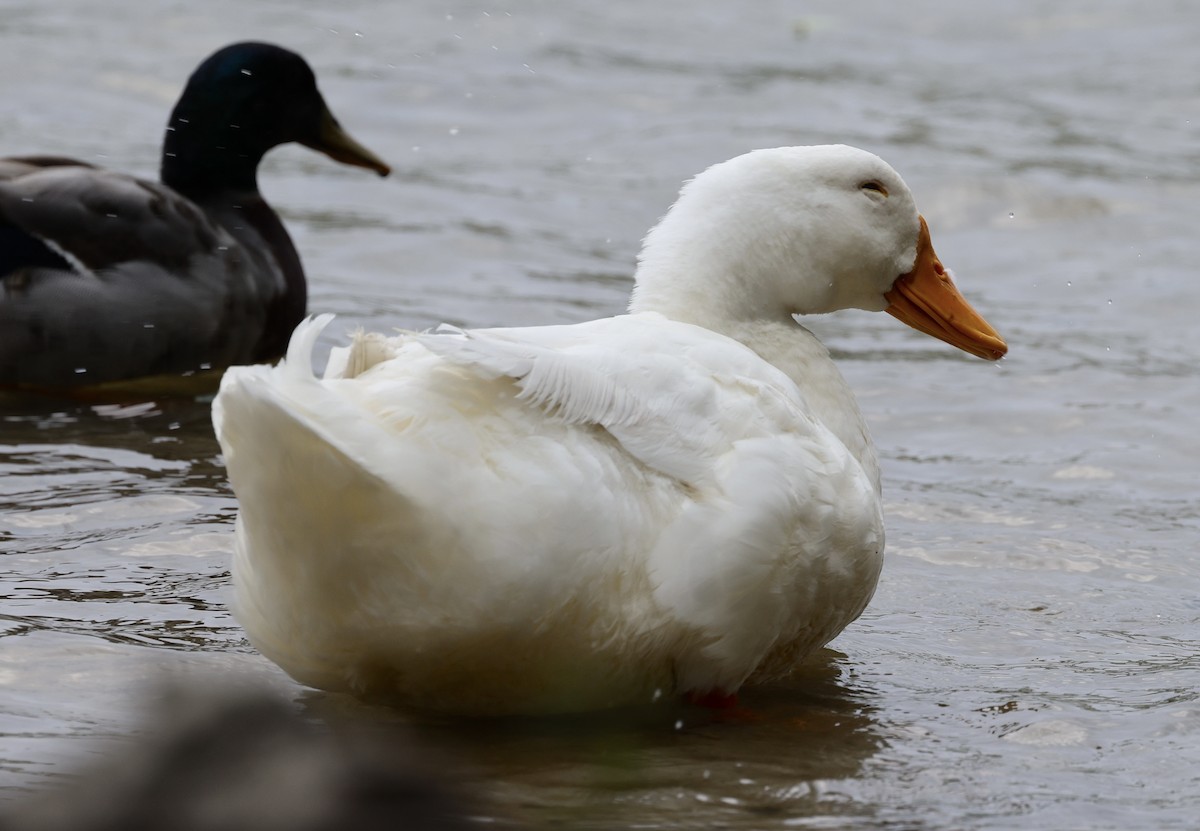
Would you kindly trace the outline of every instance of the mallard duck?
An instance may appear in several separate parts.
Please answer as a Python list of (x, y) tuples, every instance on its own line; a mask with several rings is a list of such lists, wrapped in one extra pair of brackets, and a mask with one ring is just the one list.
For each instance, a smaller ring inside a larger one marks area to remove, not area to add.
[(279, 144), (296, 141), (344, 163), (369, 168), (386, 177), (389, 167), (345, 132), (325, 105), (310, 67), (300, 55), (271, 44), (246, 42), (228, 46), (211, 55), (194, 71), (170, 117), (163, 144), (160, 182), (148, 181), (67, 158), (36, 156), (0, 159), (0, 387), (76, 387), (152, 375), (175, 374), (278, 358), (306, 311), (306, 282), (300, 259), (281, 220), (259, 193), (255, 174), (263, 154)]
[(213, 404), (214, 422), (239, 508), (233, 569), (237, 614), (253, 645), (303, 684), (447, 712), (494, 714), (580, 711), (681, 696), (727, 702), (743, 684), (783, 677), (860, 615), (875, 590), (884, 550), (879, 463), (857, 402), (821, 342), (794, 317), (852, 308), (884, 312), (981, 358), (999, 359), (1008, 346), (962, 297), (934, 252), (926, 224), (901, 176), (874, 154), (842, 145), (758, 150), (712, 167), (692, 180), (643, 244), (628, 314), (571, 325), (356, 336), (317, 378), (310, 355), (327, 316), (307, 321), (297, 329), (281, 365), (231, 368)]

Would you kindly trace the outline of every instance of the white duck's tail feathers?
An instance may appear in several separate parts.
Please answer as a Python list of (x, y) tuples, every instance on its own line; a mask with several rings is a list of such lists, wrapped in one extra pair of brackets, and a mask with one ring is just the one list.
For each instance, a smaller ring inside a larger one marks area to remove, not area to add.
[(351, 334), (352, 339), (350, 346), (337, 348), (335, 352), (342, 363), (337, 367), (333, 362), (335, 356), (331, 355), (330, 364), (326, 372), (325, 378), (354, 378), (375, 366), (395, 357), (398, 351), (398, 344), (396, 340), (381, 333), (364, 331), (359, 329)]
[[(351, 342), (349, 346), (332, 348), (324, 375), (324, 379), (353, 378), (380, 363), (393, 358), (397, 354), (399, 340), (380, 333), (369, 333), (360, 328), (351, 333)], [(296, 328), (291, 337), (286, 357), (281, 365), (287, 367), (289, 377), (296, 380), (316, 378), (312, 359), (318, 338), (336, 315), (327, 313), (306, 318)]]
[(301, 445), (333, 448), (373, 478), (371, 444), (383, 440), (378, 426), (364, 414), (356, 402), (339, 394), (314, 375), (312, 353), (318, 338), (334, 316), (325, 314), (303, 320), (293, 333), (285, 359), (275, 366), (261, 365), (232, 367), (225, 373), (213, 405), (214, 428), (233, 479), (236, 469), (248, 465), (272, 466), (274, 461), (302, 451)]
[(243, 391), (259, 388), (264, 389), (278, 383), (281, 378), (302, 382), (313, 380), (312, 355), (317, 340), (324, 329), (335, 318), (333, 314), (306, 317), (293, 331), (285, 357), (276, 365), (261, 364), (233, 366), (227, 369), (222, 377), (218, 393), (212, 404), (212, 420), (217, 438), (221, 441), (224, 448), (227, 425), (227, 403)]
[(360, 327), (350, 334), (351, 341), (348, 346), (334, 347), (331, 352), (324, 375), (325, 379), (352, 379), (380, 364), (395, 358), (409, 340), (425, 333), (401, 328), (394, 329), (394, 336), (379, 332), (367, 332)]
[(315, 378), (313, 370), (312, 357), (317, 340), (323, 331), (335, 317), (332, 313), (306, 317), (293, 331), (284, 361), (280, 365), (294, 380)]
[[(305, 404), (296, 401), (294, 381), (284, 367), (237, 367), (227, 373), (214, 404), (217, 433), (236, 492), (238, 488), (237, 480), (251, 469), (271, 470), (275, 463), (286, 460), (290, 463), (316, 448), (326, 455), (332, 450), (336, 456), (366, 470), (358, 457), (326, 423), (329, 419), (327, 415), (316, 417)], [(310, 389), (321, 392), (320, 382), (310, 377)], [(319, 470), (311, 470), (306, 477), (319, 478)], [(288, 479), (275, 472), (270, 477), (276, 481)]]

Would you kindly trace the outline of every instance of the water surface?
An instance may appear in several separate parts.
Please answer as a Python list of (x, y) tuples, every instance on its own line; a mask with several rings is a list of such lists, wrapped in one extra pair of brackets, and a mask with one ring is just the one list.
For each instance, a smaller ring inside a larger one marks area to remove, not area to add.
[[(461, 762), (445, 771), (485, 797), (496, 821), (576, 828), (1193, 828), (1200, 809), (1200, 581), (1198, 284), (1193, 248), (1200, 188), (1200, 9), (1187, 2), (838, 2), (482, 3), (168, 3), (0, 2), (0, 76), (10, 79), (0, 120), (0, 153), (54, 152), (153, 176), (163, 124), (184, 77), (213, 48), (245, 37), (278, 41), (306, 54), (343, 125), (397, 168), (386, 182), (293, 147), (273, 152), (260, 175), (265, 192), (287, 220), (310, 274), (312, 310), (338, 312), (325, 347), (349, 329), (574, 322), (622, 310), (639, 239), (695, 171), (753, 147), (843, 141), (878, 152), (904, 174), (964, 292), (1010, 342), (1011, 356), (996, 366), (971, 359), (878, 315), (850, 312), (814, 321), (858, 393), (883, 458), (890, 552), (878, 594), (866, 614), (788, 685), (747, 694), (757, 718), (731, 721), (693, 712), (629, 724), (609, 719), (417, 727), (417, 735)], [(0, 400), (0, 786), (10, 796), (57, 778), (100, 737), (124, 733), (163, 678), (198, 684), (267, 683), (317, 720), (355, 707), (293, 684), (247, 646), (226, 607), (233, 502), (202, 399), (98, 403)]]

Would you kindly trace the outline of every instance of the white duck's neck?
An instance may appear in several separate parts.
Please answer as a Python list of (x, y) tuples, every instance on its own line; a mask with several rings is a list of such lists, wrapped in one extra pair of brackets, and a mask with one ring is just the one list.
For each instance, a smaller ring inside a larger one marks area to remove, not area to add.
[(718, 331), (729, 322), (767, 320), (790, 324), (793, 314), (831, 311), (834, 280), (812, 277), (825, 272), (824, 264), (813, 260), (820, 255), (804, 243), (807, 236), (802, 220), (790, 225), (787, 236), (767, 236), (753, 221), (753, 211), (740, 212), (736, 203), (681, 199), (648, 234), (640, 254), (629, 311), (655, 311), (675, 320), (697, 324)]
[[(763, 287), (747, 288), (758, 282), (751, 272), (752, 264), (737, 260), (726, 263), (720, 261), (720, 252), (695, 264), (688, 262), (691, 257), (682, 253), (668, 266), (658, 252), (643, 252), (629, 306), (631, 312), (654, 311), (674, 320), (691, 323), (727, 334), (725, 329), (737, 323), (763, 321), (795, 325), (792, 316), (782, 298), (775, 296)], [(703, 273), (716, 272), (723, 276), (718, 280), (704, 279)]]

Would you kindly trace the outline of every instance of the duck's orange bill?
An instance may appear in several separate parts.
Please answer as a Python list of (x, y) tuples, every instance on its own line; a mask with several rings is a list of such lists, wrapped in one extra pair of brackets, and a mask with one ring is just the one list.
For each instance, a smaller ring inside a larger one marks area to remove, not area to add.
[(1007, 353), (1007, 344), (959, 292), (934, 251), (926, 221), (921, 217), (916, 259), (912, 271), (898, 278), (885, 297), (890, 303), (886, 311), (909, 326), (953, 345), (980, 358), (996, 361)]

